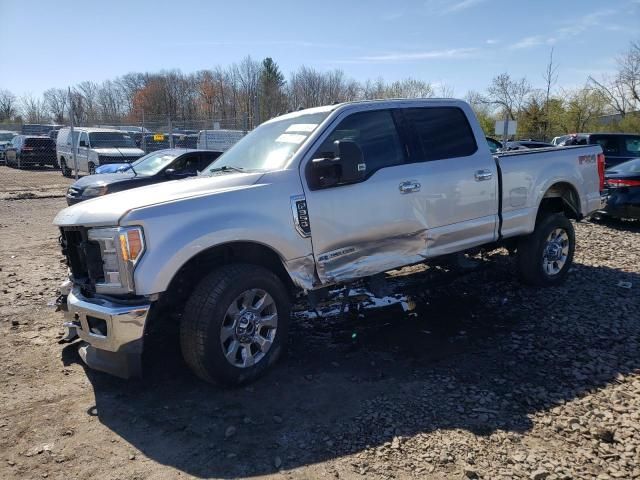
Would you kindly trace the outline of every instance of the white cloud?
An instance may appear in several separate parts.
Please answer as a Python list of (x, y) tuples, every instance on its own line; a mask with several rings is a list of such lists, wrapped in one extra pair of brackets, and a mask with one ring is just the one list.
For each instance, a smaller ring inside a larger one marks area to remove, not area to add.
[(384, 54), (363, 56), (353, 59), (357, 62), (391, 62), (406, 61), (423, 60), (436, 59), (467, 58), (478, 51), (476, 48), (456, 48), (458, 49), (435, 50), (416, 52), (399, 52)]
[(460, 11), (465, 10), (476, 5), (481, 3), (486, 0), (463, 0), (452, 5), (445, 9), (444, 13), (451, 13)]
[(425, 5), (426, 13), (430, 15), (444, 15), (456, 13), (466, 10), (479, 4), (483, 3), (488, 0), (460, 0), (453, 2), (450, 0), (426, 0)]
[(588, 30), (601, 25), (602, 20), (617, 13), (615, 9), (603, 9), (572, 19), (570, 23), (565, 26), (559, 28), (553, 33), (546, 35), (541, 34), (524, 37), (509, 47), (511, 49), (521, 49), (530, 48), (542, 45), (554, 45), (557, 41), (571, 38), (579, 35)]
[(487, 45), (493, 45), (498, 43), (498, 40), (494, 39), (487, 39), (486, 42)]

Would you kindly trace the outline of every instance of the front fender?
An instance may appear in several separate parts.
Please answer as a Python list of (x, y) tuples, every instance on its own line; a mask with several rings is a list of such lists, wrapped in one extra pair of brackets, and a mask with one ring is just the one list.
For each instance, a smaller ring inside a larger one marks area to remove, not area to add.
[(148, 295), (165, 291), (173, 277), (185, 263), (202, 251), (227, 243), (241, 241), (266, 245), (278, 254), (286, 266), (290, 260), (308, 256), (312, 253), (310, 238), (301, 238), (294, 226), (288, 189), (262, 184), (249, 188), (182, 200), (133, 210), (120, 223), (124, 225), (141, 225), (145, 233), (146, 249), (134, 272), (136, 294)]

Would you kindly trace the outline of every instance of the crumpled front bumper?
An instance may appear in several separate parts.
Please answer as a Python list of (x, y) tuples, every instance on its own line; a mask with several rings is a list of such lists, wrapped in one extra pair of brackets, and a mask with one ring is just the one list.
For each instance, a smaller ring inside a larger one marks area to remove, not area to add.
[(141, 360), (145, 325), (151, 306), (150, 302), (122, 303), (101, 298), (87, 298), (82, 295), (79, 288), (73, 287), (66, 293), (63, 285), (61, 289), (66, 296), (65, 328), (75, 328), (77, 335), (85, 342), (79, 349), (79, 353), (84, 362), (91, 368), (109, 373), (124, 378), (141, 376), (142, 372)]

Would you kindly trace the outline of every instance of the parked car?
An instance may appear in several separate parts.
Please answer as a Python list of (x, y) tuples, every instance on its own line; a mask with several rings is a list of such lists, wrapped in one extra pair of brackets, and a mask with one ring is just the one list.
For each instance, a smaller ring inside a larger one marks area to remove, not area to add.
[(447, 99), (408, 99), (352, 102), (298, 111), (264, 122), (223, 154), (205, 174), (187, 180), (143, 187), (66, 208), (53, 221), (61, 229), (61, 246), (70, 269), (70, 280), (61, 286), (61, 307), (66, 310), (67, 338), (81, 337), (80, 356), (90, 367), (126, 377), (140, 374), (142, 350), (150, 347), (147, 333), (161, 316), (176, 319), (184, 360), (204, 380), (233, 384), (249, 382), (265, 372), (285, 349), (292, 297), (305, 294), (313, 306), (334, 287), (360, 280), (384, 286), (384, 272), (451, 254), (504, 247), (514, 254), (518, 273), (523, 282), (541, 287), (560, 285), (570, 272), (576, 242), (571, 218), (579, 220), (599, 209), (604, 159), (599, 146), (521, 151), (492, 155), (471, 106), (462, 101)]
[[(145, 135), (144, 144), (147, 153), (171, 147), (170, 142), (170, 136), (167, 134), (160, 134), (156, 133), (156, 134)], [(173, 134), (173, 148), (190, 148), (194, 149), (197, 148), (198, 135)], [(209, 150), (214, 149), (213, 145)]]
[(60, 130), (64, 125), (52, 124), (23, 124), (21, 128), (21, 134), (25, 135), (38, 136), (48, 136), (52, 130)]
[(605, 170), (605, 184), (606, 206), (597, 212), (596, 217), (610, 217), (621, 218), (640, 219), (640, 157), (617, 165), (611, 169)]
[(10, 145), (12, 140), (17, 134), (16, 132), (4, 130), (0, 130), (0, 161), (5, 163), (5, 149)]
[(534, 149), (555, 147), (556, 146), (550, 143), (531, 140), (520, 140), (516, 141), (511, 141), (507, 142), (505, 150), (509, 151), (516, 150), (521, 150)]
[[(99, 165), (114, 163), (133, 162), (144, 155), (144, 151), (137, 147), (131, 136), (124, 131), (94, 128), (74, 128), (74, 139), (71, 138), (71, 128), (65, 127), (59, 131), (56, 143), (57, 160), (63, 175), (71, 176), (73, 169), (77, 168), (78, 172), (93, 174)], [(77, 166), (74, 165), (73, 152), (75, 148)]]
[(500, 151), (503, 147), (502, 142), (499, 141), (490, 137), (486, 137), (486, 140), (489, 147), (490, 152), (492, 153), (496, 153)]
[(220, 129), (218, 130), (203, 130), (198, 133), (197, 148), (200, 149), (211, 149), (225, 151), (231, 148), (232, 146), (246, 135), (246, 131), (236, 130), (228, 130)]
[(43, 136), (17, 135), (12, 140), (10, 145), (5, 149), (6, 161), (6, 165), (19, 168), (31, 167), (36, 165), (57, 167), (55, 148), (55, 143), (51, 138)]
[(116, 173), (105, 173), (86, 176), (78, 180), (68, 188), (66, 199), (69, 206), (81, 201), (112, 193), (148, 185), (194, 176), (207, 167), (220, 156), (222, 152), (178, 149), (168, 149), (151, 153), (130, 164), (112, 164), (105, 167), (120, 166)]
[(563, 135), (561, 136), (557, 136), (552, 139), (550, 143), (555, 146), (559, 146), (563, 144), (564, 144), (564, 142), (572, 136), (570, 135)]
[(640, 158), (640, 135), (636, 134), (622, 133), (579, 133), (571, 136), (571, 138), (565, 141), (565, 145), (601, 145), (605, 158), (606, 169), (609, 169), (629, 160), (636, 158)]

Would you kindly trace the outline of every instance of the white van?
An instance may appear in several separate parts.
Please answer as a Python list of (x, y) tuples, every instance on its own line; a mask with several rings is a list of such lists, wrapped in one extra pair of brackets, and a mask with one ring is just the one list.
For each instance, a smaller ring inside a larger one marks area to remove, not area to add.
[(213, 130), (203, 130), (198, 133), (197, 149), (221, 151), (223, 152), (227, 150), (242, 138), (247, 132), (240, 130), (234, 130), (217, 129)]
[[(145, 155), (144, 151), (137, 147), (133, 138), (130, 134), (118, 130), (98, 128), (74, 128), (73, 142), (71, 138), (71, 130), (68, 126), (59, 131), (56, 143), (56, 153), (58, 164), (64, 176), (70, 176), (75, 168), (80, 173), (93, 174), (97, 166), (114, 163), (130, 163)], [(76, 151), (76, 159), (77, 165), (74, 165), (73, 152), (74, 147)]]

